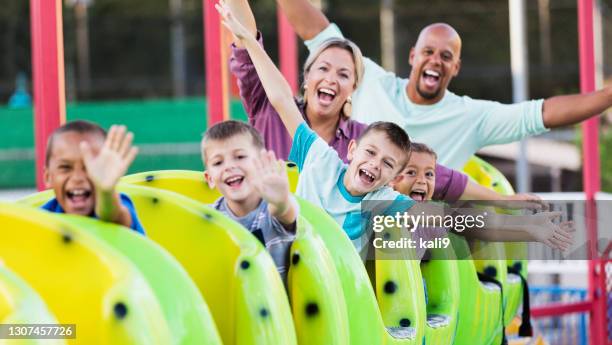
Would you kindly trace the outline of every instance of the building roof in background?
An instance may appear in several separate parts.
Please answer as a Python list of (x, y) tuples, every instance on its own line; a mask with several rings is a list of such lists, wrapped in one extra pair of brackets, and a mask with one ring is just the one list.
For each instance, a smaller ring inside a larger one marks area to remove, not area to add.
[[(526, 139), (527, 143), (527, 161), (531, 164), (574, 171), (579, 171), (582, 166), (582, 160), (580, 150), (573, 144), (565, 142), (547, 139), (537, 138)], [(511, 160), (517, 160), (520, 150), (520, 142), (516, 142), (508, 144), (488, 146), (477, 152), (480, 154)]]

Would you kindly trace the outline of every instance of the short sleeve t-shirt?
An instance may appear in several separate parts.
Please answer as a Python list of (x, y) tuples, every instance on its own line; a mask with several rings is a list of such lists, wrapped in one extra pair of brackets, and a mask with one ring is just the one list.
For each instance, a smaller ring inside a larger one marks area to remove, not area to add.
[[(438, 155), (438, 163), (454, 169), (461, 169), (468, 159), (481, 148), (488, 145), (508, 143), (519, 140), (527, 136), (540, 134), (548, 130), (543, 125), (542, 112), (543, 100), (532, 100), (509, 105), (491, 101), (473, 99), (466, 96), (459, 96), (446, 90), (443, 99), (432, 105), (421, 105), (413, 103), (408, 97), (406, 91), (408, 79), (399, 77), (394, 73), (387, 71), (370, 59), (364, 58), (365, 71), (362, 83), (352, 95), (352, 116), (355, 120), (369, 124), (375, 121), (385, 121), (394, 122), (406, 130), (412, 140), (429, 145)], [(314, 50), (327, 39), (344, 37), (336, 24), (331, 24), (311, 40), (304, 42), (310, 51)]]
[(284, 282), (287, 282), (288, 263), (290, 248), (295, 238), (295, 234), (286, 230), (284, 226), (268, 212), (268, 205), (266, 201), (262, 200), (258, 207), (243, 217), (239, 217), (234, 214), (228, 206), (224, 197), (220, 197), (213, 205), (213, 207), (240, 224), (248, 230), (263, 244), (275, 263), (276, 267)]
[[(120, 193), (120, 200), (121, 204), (127, 208), (131, 216), (132, 222), (130, 228), (140, 234), (145, 235), (144, 230), (137, 216), (135, 208), (130, 198), (126, 194)], [(39, 208), (52, 212), (57, 213), (65, 213), (65, 212), (55, 197), (43, 205)], [(95, 214), (91, 216), (97, 218)]]
[(395, 207), (409, 208), (413, 205), (414, 201), (408, 197), (397, 192), (387, 186), (362, 196), (354, 196), (349, 193), (344, 185), (343, 180), (347, 167), (338, 156), (337, 152), (331, 148), (308, 127), (306, 123), (302, 123), (298, 128), (294, 137), (289, 159), (297, 164), (300, 174), (296, 194), (324, 209), (343, 229), (359, 253), (364, 257), (363, 251), (367, 249), (367, 244), (372, 234), (365, 230), (364, 223), (369, 217), (362, 210), (362, 202), (371, 200), (392, 201), (384, 212), (392, 212)]

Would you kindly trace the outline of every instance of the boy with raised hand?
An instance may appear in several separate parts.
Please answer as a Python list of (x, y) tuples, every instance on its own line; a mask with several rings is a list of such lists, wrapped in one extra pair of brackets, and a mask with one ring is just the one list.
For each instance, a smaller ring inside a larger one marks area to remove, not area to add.
[(126, 127), (113, 125), (107, 134), (103, 128), (91, 122), (79, 120), (69, 122), (53, 132), (47, 144), (44, 175), (46, 187), (54, 190), (55, 197), (40, 207), (51, 212), (74, 214), (98, 218), (103, 221), (111, 222), (128, 227), (144, 236), (144, 231), (139, 221), (133, 204), (127, 195), (118, 193), (116, 189), (117, 182), (125, 173), (134, 159), (138, 151), (137, 147), (132, 147), (133, 133), (127, 131)]
[[(507, 228), (506, 230), (490, 229), (483, 231), (468, 231), (458, 233), (470, 238), (491, 241), (514, 241), (518, 242), (531, 241), (541, 242), (555, 249), (566, 250), (571, 244), (574, 230), (572, 222), (562, 222), (557, 226), (550, 222), (549, 212), (526, 217), (524, 222), (527, 227)], [(396, 191), (409, 196), (416, 201), (424, 202), (432, 200), (436, 178), (435, 171), (437, 156), (435, 152), (425, 144), (411, 142), (411, 156), (405, 169), (401, 175), (390, 184)], [(446, 229), (434, 228), (416, 228), (415, 237), (423, 237), (427, 239), (445, 236)], [(424, 250), (417, 251), (421, 258)], [(519, 205), (523, 202), (514, 202)]]
[(255, 128), (248, 124), (237, 121), (225, 121), (212, 126), (205, 134), (201, 144), (202, 159), (206, 167), (205, 177), (211, 188), (215, 188), (223, 195), (215, 202), (213, 207), (241, 224), (260, 240), (270, 254), (284, 282), (287, 278), (289, 249), (295, 237), (298, 208), (296, 200), (290, 193), (284, 162), (277, 159), (272, 151), (265, 151), (263, 140)]
[(375, 123), (369, 126), (357, 141), (353, 140), (349, 145), (347, 157), (350, 162), (348, 166), (339, 158), (337, 152), (311, 130), (303, 118), (296, 105), (290, 88), (287, 82), (252, 34), (233, 16), (229, 7), (222, 1), (216, 6), (223, 19), (223, 23), (245, 46), (257, 71), (268, 98), (279, 114), (293, 140), (289, 159), (296, 162), (300, 171), (297, 194), (327, 211), (343, 228), (359, 252), (366, 248), (369, 235), (362, 228), (361, 202), (365, 200), (387, 200), (406, 201), (405, 206), (412, 202), (409, 198), (394, 191), (386, 185), (402, 171), (408, 159), (410, 148), (410, 142), (407, 134), (397, 125), (386, 122)]
[[(348, 166), (339, 158), (337, 152), (311, 130), (301, 115), (293, 99), (293, 95), (288, 83), (255, 38), (233, 15), (230, 8), (222, 0), (215, 6), (222, 17), (222, 22), (242, 43), (247, 50), (254, 65), (270, 102), (277, 111), (293, 140), (289, 159), (296, 162), (301, 173), (296, 194), (312, 202), (323, 209), (335, 219), (352, 241), (358, 251), (364, 259), (372, 230), (363, 228), (362, 202), (371, 200), (386, 201), (375, 206), (377, 210), (369, 210), (389, 214), (410, 209), (414, 204), (413, 200), (387, 186), (393, 179), (398, 178), (406, 165), (410, 155), (410, 141), (405, 131), (400, 127), (390, 122), (376, 122), (369, 125), (358, 140), (352, 140), (349, 145), (347, 157), (349, 161)], [(514, 228), (523, 228), (525, 218), (500, 215), (489, 215), (486, 222), (496, 229)], [(547, 214), (542, 216), (540, 227), (554, 227), (550, 221), (556, 214)], [(437, 208), (434, 213), (444, 214), (444, 210)]]

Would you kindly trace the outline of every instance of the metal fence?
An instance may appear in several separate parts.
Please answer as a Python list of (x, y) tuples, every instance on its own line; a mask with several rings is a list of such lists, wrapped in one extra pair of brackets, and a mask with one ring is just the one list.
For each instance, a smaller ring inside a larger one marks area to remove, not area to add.
[[(542, 336), (549, 344), (562, 345), (588, 345), (588, 317), (586, 313), (576, 313), (558, 316), (539, 318), (532, 321), (535, 333)], [(554, 286), (530, 286), (531, 307), (547, 305), (553, 303), (568, 303), (584, 301), (587, 295), (587, 290), (580, 288), (569, 288)]]

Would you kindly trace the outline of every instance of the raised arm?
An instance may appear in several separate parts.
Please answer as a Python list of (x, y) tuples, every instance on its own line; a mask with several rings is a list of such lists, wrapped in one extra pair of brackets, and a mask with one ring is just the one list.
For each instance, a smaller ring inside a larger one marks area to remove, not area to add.
[(123, 225), (127, 227), (131, 227), (133, 220), (129, 211), (121, 202), (119, 194), (116, 190), (116, 186), (119, 180), (125, 173), (137, 154), (138, 149), (132, 146), (133, 133), (127, 131), (126, 126), (117, 126), (113, 125), (110, 129), (102, 149), (96, 155), (92, 150), (88, 143), (84, 141), (80, 145), (88, 175), (95, 187), (96, 199), (96, 204), (95, 211), (99, 219)]
[(329, 21), (323, 12), (317, 8), (308, 0), (277, 0), (277, 2), (288, 19), (293, 28), (302, 40), (309, 40), (313, 38), (330, 24)]
[(291, 137), (293, 137), (298, 127), (304, 120), (293, 98), (293, 95), (289, 84), (270, 58), (259, 44), (254, 36), (239, 22), (225, 2), (222, 0), (215, 6), (221, 15), (223, 23), (242, 43), (247, 50), (270, 102), (281, 118)]
[(551, 212), (544, 212), (535, 215), (527, 216), (516, 216), (496, 215), (490, 219), (497, 218), (491, 222), (496, 224), (490, 224), (486, 229), (465, 231), (461, 234), (467, 238), (498, 242), (540, 242), (554, 249), (565, 251), (573, 245), (575, 229), (573, 222), (569, 221), (564, 221), (557, 225), (551, 222), (561, 213)]
[(503, 195), (489, 188), (483, 186), (469, 179), (460, 199), (463, 200), (470, 200), (479, 201), (488, 206), (497, 206), (510, 209), (529, 209), (542, 210), (547, 209), (547, 204), (538, 196), (531, 194), (523, 193), (511, 195)]
[(570, 125), (579, 123), (595, 115), (601, 114), (603, 111), (612, 106), (612, 87), (608, 87), (601, 90), (587, 94), (580, 94), (557, 96), (546, 99), (543, 106), (543, 119), (544, 125), (548, 128), (552, 128)]
[(561, 212), (544, 212), (531, 215), (517, 215), (489, 214), (485, 217), (487, 225), (486, 229), (471, 231), (466, 231), (466, 237), (490, 241), (510, 242), (517, 241), (535, 241), (543, 243), (555, 249), (566, 250), (573, 244), (573, 237), (575, 230), (573, 222), (566, 221), (559, 224), (553, 223), (553, 220), (561, 217)]
[(575, 228), (572, 222), (563, 222), (557, 225), (553, 221), (561, 216), (561, 212), (543, 212), (532, 215), (516, 215), (498, 214), (491, 210), (468, 208), (460, 208), (448, 209), (443, 204), (431, 203), (416, 203), (407, 212), (416, 223), (424, 216), (433, 219), (437, 218), (442, 219), (451, 216), (454, 220), (454, 229), (456, 233), (465, 237), (490, 241), (510, 242), (517, 241), (538, 241), (556, 249), (566, 250), (572, 245)]
[[(253, 13), (247, 0), (228, 0), (227, 3), (228, 6), (238, 22), (242, 23), (245, 28), (253, 37), (257, 37), (257, 31), (256, 22)], [(234, 43), (237, 47), (242, 48), (244, 47), (241, 41), (234, 36)]]

